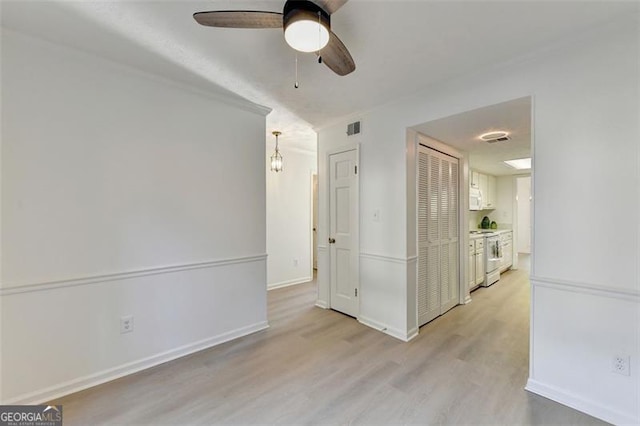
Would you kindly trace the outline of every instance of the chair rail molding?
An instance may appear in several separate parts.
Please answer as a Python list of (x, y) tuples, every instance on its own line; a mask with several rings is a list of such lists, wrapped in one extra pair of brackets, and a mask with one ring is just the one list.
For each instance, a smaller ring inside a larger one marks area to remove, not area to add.
[(360, 256), (361, 258), (366, 259), (381, 261), (400, 264), (408, 264), (413, 263), (417, 261), (417, 256), (404, 257), (385, 255), (361, 251)]
[(537, 276), (530, 276), (530, 282), (533, 287), (544, 287), (559, 290), (592, 295), (619, 299), (636, 302), (640, 302), (640, 289), (624, 289), (607, 286), (600, 284), (587, 283)]
[(7, 296), (24, 293), (51, 290), (68, 287), (90, 285), (110, 281), (117, 281), (132, 278), (161, 274), (178, 272), (196, 269), (204, 269), (236, 264), (243, 264), (262, 261), (266, 261), (267, 254), (259, 254), (246, 256), (181, 264), (156, 267), (136, 270), (72, 278), (40, 282), (36, 283), (18, 284), (13, 283), (8, 285), (4, 282), (0, 287), (0, 296)]

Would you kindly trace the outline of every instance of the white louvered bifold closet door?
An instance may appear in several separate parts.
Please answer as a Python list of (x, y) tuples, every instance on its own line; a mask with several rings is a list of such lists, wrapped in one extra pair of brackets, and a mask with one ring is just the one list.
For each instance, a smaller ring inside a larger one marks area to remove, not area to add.
[(442, 314), (458, 304), (459, 284), (459, 262), (458, 203), (458, 168), (457, 159), (445, 160), (441, 161), (441, 204), (440, 219), (441, 231), (440, 235), (441, 247), (441, 292), (440, 305)]
[(458, 303), (459, 281), (458, 267), (459, 263), (458, 188), (458, 163), (457, 159), (433, 150), (420, 146), (418, 152), (418, 301), (419, 325), (423, 325), (450, 309)]
[(428, 256), (427, 234), (428, 224), (428, 184), (429, 180), (428, 175), (428, 165), (429, 157), (426, 152), (418, 151), (418, 191), (417, 195), (418, 209), (417, 221), (418, 223), (418, 260), (417, 285), (417, 299), (419, 323), (421, 325), (428, 321), (429, 312), (427, 303), (429, 299), (427, 295), (427, 285), (428, 279), (427, 275)]

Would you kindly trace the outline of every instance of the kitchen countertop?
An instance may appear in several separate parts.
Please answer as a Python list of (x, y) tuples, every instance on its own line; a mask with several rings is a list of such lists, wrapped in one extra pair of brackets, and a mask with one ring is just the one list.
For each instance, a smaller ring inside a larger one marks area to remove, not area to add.
[(478, 229), (479, 233), (471, 232), (476, 230), (470, 230), (470, 238), (480, 238), (486, 235), (487, 234), (494, 234), (498, 235), (503, 233), (512, 232), (512, 230), (510, 229)]
[(476, 239), (483, 238), (484, 236), (484, 234), (482, 233), (470, 233), (470, 239)]

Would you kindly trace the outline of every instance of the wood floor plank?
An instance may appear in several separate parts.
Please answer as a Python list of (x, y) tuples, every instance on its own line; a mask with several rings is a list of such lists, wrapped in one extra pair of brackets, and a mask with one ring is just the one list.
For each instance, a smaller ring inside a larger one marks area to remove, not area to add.
[(501, 280), (489, 288), (480, 288), (472, 294), (473, 302), (455, 308), (421, 328), (419, 336), (411, 342), (405, 343), (363, 325), (350, 317), (314, 306), (317, 289), (315, 282), (268, 291), (270, 328), (182, 358), (51, 402), (64, 405), (65, 425), (103, 424), (434, 424), (605, 424), (599, 420), (523, 390), (528, 376), (529, 286), (526, 271), (511, 271), (502, 275)]

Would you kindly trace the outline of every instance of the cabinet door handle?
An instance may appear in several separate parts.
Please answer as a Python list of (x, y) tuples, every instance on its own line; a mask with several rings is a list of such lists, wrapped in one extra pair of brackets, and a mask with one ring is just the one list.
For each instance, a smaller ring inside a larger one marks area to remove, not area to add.
[(329, 237), (328, 241), (330, 245), (331, 244), (333, 244), (337, 241), (333, 238)]

